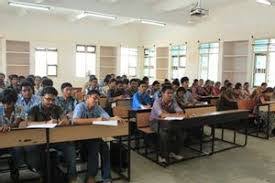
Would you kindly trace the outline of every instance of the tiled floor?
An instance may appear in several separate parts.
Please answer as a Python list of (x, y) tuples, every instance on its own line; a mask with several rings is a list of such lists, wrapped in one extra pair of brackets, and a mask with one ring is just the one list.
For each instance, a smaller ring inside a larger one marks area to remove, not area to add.
[[(140, 156), (133, 152), (132, 155), (132, 182), (137, 183), (275, 183), (275, 138), (268, 140), (263, 140), (251, 137), (249, 137), (248, 147), (235, 149), (210, 156), (184, 162), (177, 164), (165, 169)], [(9, 182), (9, 173), (0, 175), (0, 183), (4, 183)]]

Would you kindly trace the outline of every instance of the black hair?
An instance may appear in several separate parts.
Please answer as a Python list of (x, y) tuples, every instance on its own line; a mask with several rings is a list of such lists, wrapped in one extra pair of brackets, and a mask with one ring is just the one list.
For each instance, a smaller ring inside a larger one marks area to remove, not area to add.
[(117, 80), (116, 83), (116, 85), (121, 84), (122, 84), (124, 83), (120, 80)]
[(148, 80), (149, 82), (149, 78), (146, 76), (144, 76), (142, 80), (147, 82)]
[(268, 87), (262, 92), (265, 93), (273, 93), (273, 88), (272, 87)]
[(181, 83), (183, 83), (189, 81), (189, 78), (187, 77), (182, 77), (181, 79)]
[(100, 95), (99, 91), (95, 90), (89, 90), (87, 94), (88, 96), (96, 94), (99, 96), (100, 96)]
[(44, 80), (43, 78), (41, 85), (42, 87), (53, 86), (53, 81), (51, 79), (47, 78), (45, 78)]
[(14, 74), (13, 74), (11, 75), (10, 76), (10, 80), (17, 79), (18, 79), (18, 75)]
[(112, 78), (114, 79), (110, 79), (109, 83), (116, 82), (116, 79)]
[(159, 81), (155, 80), (152, 84), (152, 86), (154, 86), (160, 84)]
[(13, 103), (15, 104), (17, 100), (18, 96), (17, 92), (13, 89), (11, 88), (7, 88), (3, 90), (0, 94), (0, 101), (4, 104), (8, 104)]
[[(35, 85), (34, 81), (31, 77), (27, 77), (25, 80), (29, 82), (29, 84), (30, 82), (33, 87)], [(22, 83), (24, 81), (23, 79)]]
[(93, 78), (91, 74), (89, 81), (98, 80), (95, 76)]
[(0, 73), (0, 75), (4, 76), (5, 78), (5, 74), (4, 73)]
[(241, 89), (242, 84), (238, 82), (238, 83), (235, 84), (235, 89)]
[(249, 85), (249, 83), (247, 82), (245, 82), (244, 85)]
[(180, 91), (181, 92), (186, 93), (186, 89), (183, 87), (179, 87), (176, 92), (177, 95)]
[(127, 84), (128, 86), (129, 82), (129, 79), (124, 79), (123, 82), (123, 84)]
[(27, 80), (23, 80), (20, 84), (20, 89), (21, 91), (23, 87), (31, 87), (29, 88), (33, 89), (33, 87), (32, 83)]
[(173, 85), (180, 86), (180, 84), (179, 79), (174, 79), (172, 83)]
[(41, 96), (46, 96), (44, 95), (48, 94), (56, 96), (58, 95), (58, 91), (53, 87), (52, 86), (48, 86), (44, 88), (43, 89), (41, 93)]
[(130, 84), (133, 82), (138, 82), (138, 79), (134, 78), (130, 80)]
[(34, 79), (38, 79), (37, 78), (41, 80), (42, 78), (39, 76), (35, 76)]
[(265, 86), (263, 85), (267, 86), (267, 83), (264, 82), (260, 85), (263, 86)]
[(199, 82), (198, 81), (198, 79), (194, 79), (193, 83)]
[(173, 90), (172, 86), (168, 84), (167, 84), (163, 85), (163, 86), (161, 90), (162, 93), (164, 93), (168, 90)]
[(143, 80), (141, 80), (138, 85), (138, 86), (142, 86), (140, 85), (144, 84), (146, 85), (147, 83)]
[(232, 87), (232, 83), (230, 82), (228, 82), (225, 87), (227, 88)]
[(68, 82), (64, 82), (66, 83), (62, 83), (61, 87), (61, 91), (62, 91), (67, 87), (72, 87), (72, 84)]

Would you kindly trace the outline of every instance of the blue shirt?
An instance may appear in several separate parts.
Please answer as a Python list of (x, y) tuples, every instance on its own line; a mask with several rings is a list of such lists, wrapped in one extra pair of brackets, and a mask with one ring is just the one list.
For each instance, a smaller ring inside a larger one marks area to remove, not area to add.
[(74, 111), (73, 115), (73, 119), (86, 118), (100, 118), (98, 117), (106, 118), (106, 119), (110, 118), (110, 117), (106, 111), (104, 111), (104, 109), (98, 105), (94, 106), (95, 107), (90, 110), (89, 110), (85, 102), (80, 102), (82, 103), (77, 104)]
[(16, 108), (21, 108), (17, 110), (21, 110), (19, 112), (21, 117), (24, 117), (24, 114), (28, 114), (30, 111), (30, 110), (32, 107), (37, 105), (41, 103), (41, 98), (39, 96), (33, 95), (32, 96), (28, 101), (28, 103), (21, 94), (20, 96), (19, 94), (19, 96), (16, 103)]
[(76, 99), (72, 97), (70, 97), (65, 100), (64, 97), (60, 96), (59, 96), (57, 97), (56, 98), (56, 105), (60, 106), (64, 113), (67, 114), (73, 112), (77, 104), (78, 103)]
[(132, 107), (134, 109), (142, 108), (140, 107), (143, 105), (151, 105), (151, 100), (149, 95), (145, 93), (136, 92), (133, 96)]

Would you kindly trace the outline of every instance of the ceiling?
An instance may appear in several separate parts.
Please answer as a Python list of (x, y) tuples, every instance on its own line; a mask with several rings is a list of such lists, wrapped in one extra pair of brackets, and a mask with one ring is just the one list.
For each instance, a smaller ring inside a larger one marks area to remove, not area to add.
[[(118, 16), (118, 19), (114, 21), (110, 21), (110, 24), (115, 25), (120, 25), (129, 23), (134, 22), (138, 19), (145, 19), (159, 21), (168, 24), (187, 25), (193, 22), (190, 17), (189, 13), (192, 7), (194, 7), (198, 0), (18, 0), (16, 1), (31, 3), (39, 3), (44, 5), (48, 5), (54, 7), (54, 14), (65, 16), (70, 19), (75, 21), (74, 17), (82, 11), (90, 11), (113, 15)], [(202, 0), (202, 7), (209, 10), (209, 18), (213, 17), (213, 12), (218, 9), (237, 3), (242, 2), (248, 0)], [(18, 15), (24, 11), (25, 14), (30, 12), (30, 10), (25, 10), (19, 9), (21, 8), (7, 7), (8, 0), (0, 0), (0, 8), (6, 9), (10, 11), (17, 11)], [(200, 21), (196, 20), (195, 22), (197, 23)]]

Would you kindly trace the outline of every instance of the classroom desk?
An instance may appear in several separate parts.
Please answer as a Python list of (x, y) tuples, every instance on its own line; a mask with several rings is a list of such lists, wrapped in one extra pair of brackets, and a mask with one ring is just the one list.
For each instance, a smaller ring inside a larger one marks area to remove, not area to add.
[[(119, 124), (118, 126), (111, 126), (89, 125), (84, 125), (68, 126), (58, 127), (50, 129), (26, 129), (28, 128), (20, 129), (13, 129), (7, 133), (0, 133), (0, 137), (1, 139), (0, 144), (0, 148), (9, 148), (21, 146), (38, 145), (43, 144), (45, 145), (45, 149), (47, 161), (46, 166), (47, 164), (47, 178), (49, 183), (51, 179), (50, 170), (50, 155), (49, 151), (51, 143), (55, 143), (62, 142), (83, 140), (101, 138), (110, 137), (129, 136), (130, 132), (128, 123), (123, 124)], [(126, 176), (119, 171), (120, 178), (130, 181), (131, 174), (130, 153), (130, 143), (129, 140), (127, 144), (128, 160), (129, 158), (127, 174)], [(121, 139), (119, 139), (119, 143), (122, 145)]]
[[(211, 129), (211, 137), (212, 137), (210, 141), (211, 145), (211, 151), (208, 153), (203, 151), (202, 145), (203, 141), (202, 136), (199, 140), (199, 149), (191, 149), (201, 153), (200, 155), (195, 155), (191, 157), (182, 159), (181, 161), (175, 161), (171, 162), (168, 156), (166, 158), (168, 161), (165, 166), (169, 166), (169, 165), (183, 161), (207, 155), (212, 155), (216, 153), (221, 152), (235, 148), (247, 146), (247, 125), (245, 125), (246, 132), (244, 142), (243, 144), (238, 144), (236, 141), (236, 129), (234, 132), (233, 141), (224, 140), (223, 133), (221, 138), (216, 137), (216, 129), (222, 127), (222, 125), (230, 124), (243, 120), (248, 119), (249, 111), (247, 110), (231, 110), (229, 111), (225, 111), (205, 113), (200, 114), (181, 120), (170, 120), (158, 119), (159, 126), (158, 131), (159, 134), (160, 128), (165, 128), (169, 130), (169, 128), (179, 128), (183, 129), (202, 128), (205, 126), (209, 126)], [(232, 146), (216, 150), (216, 141), (220, 141), (232, 145)], [(231, 120), (234, 119), (234, 121)]]
[(46, 137), (46, 133), (45, 129), (13, 129), (10, 132), (6, 133), (0, 133), (0, 149), (7, 148), (17, 147), (24, 146), (36, 145), (45, 144), (47, 143)]
[(206, 102), (208, 102), (208, 104), (216, 105), (217, 101), (219, 98), (219, 96), (200, 96), (199, 101)]

